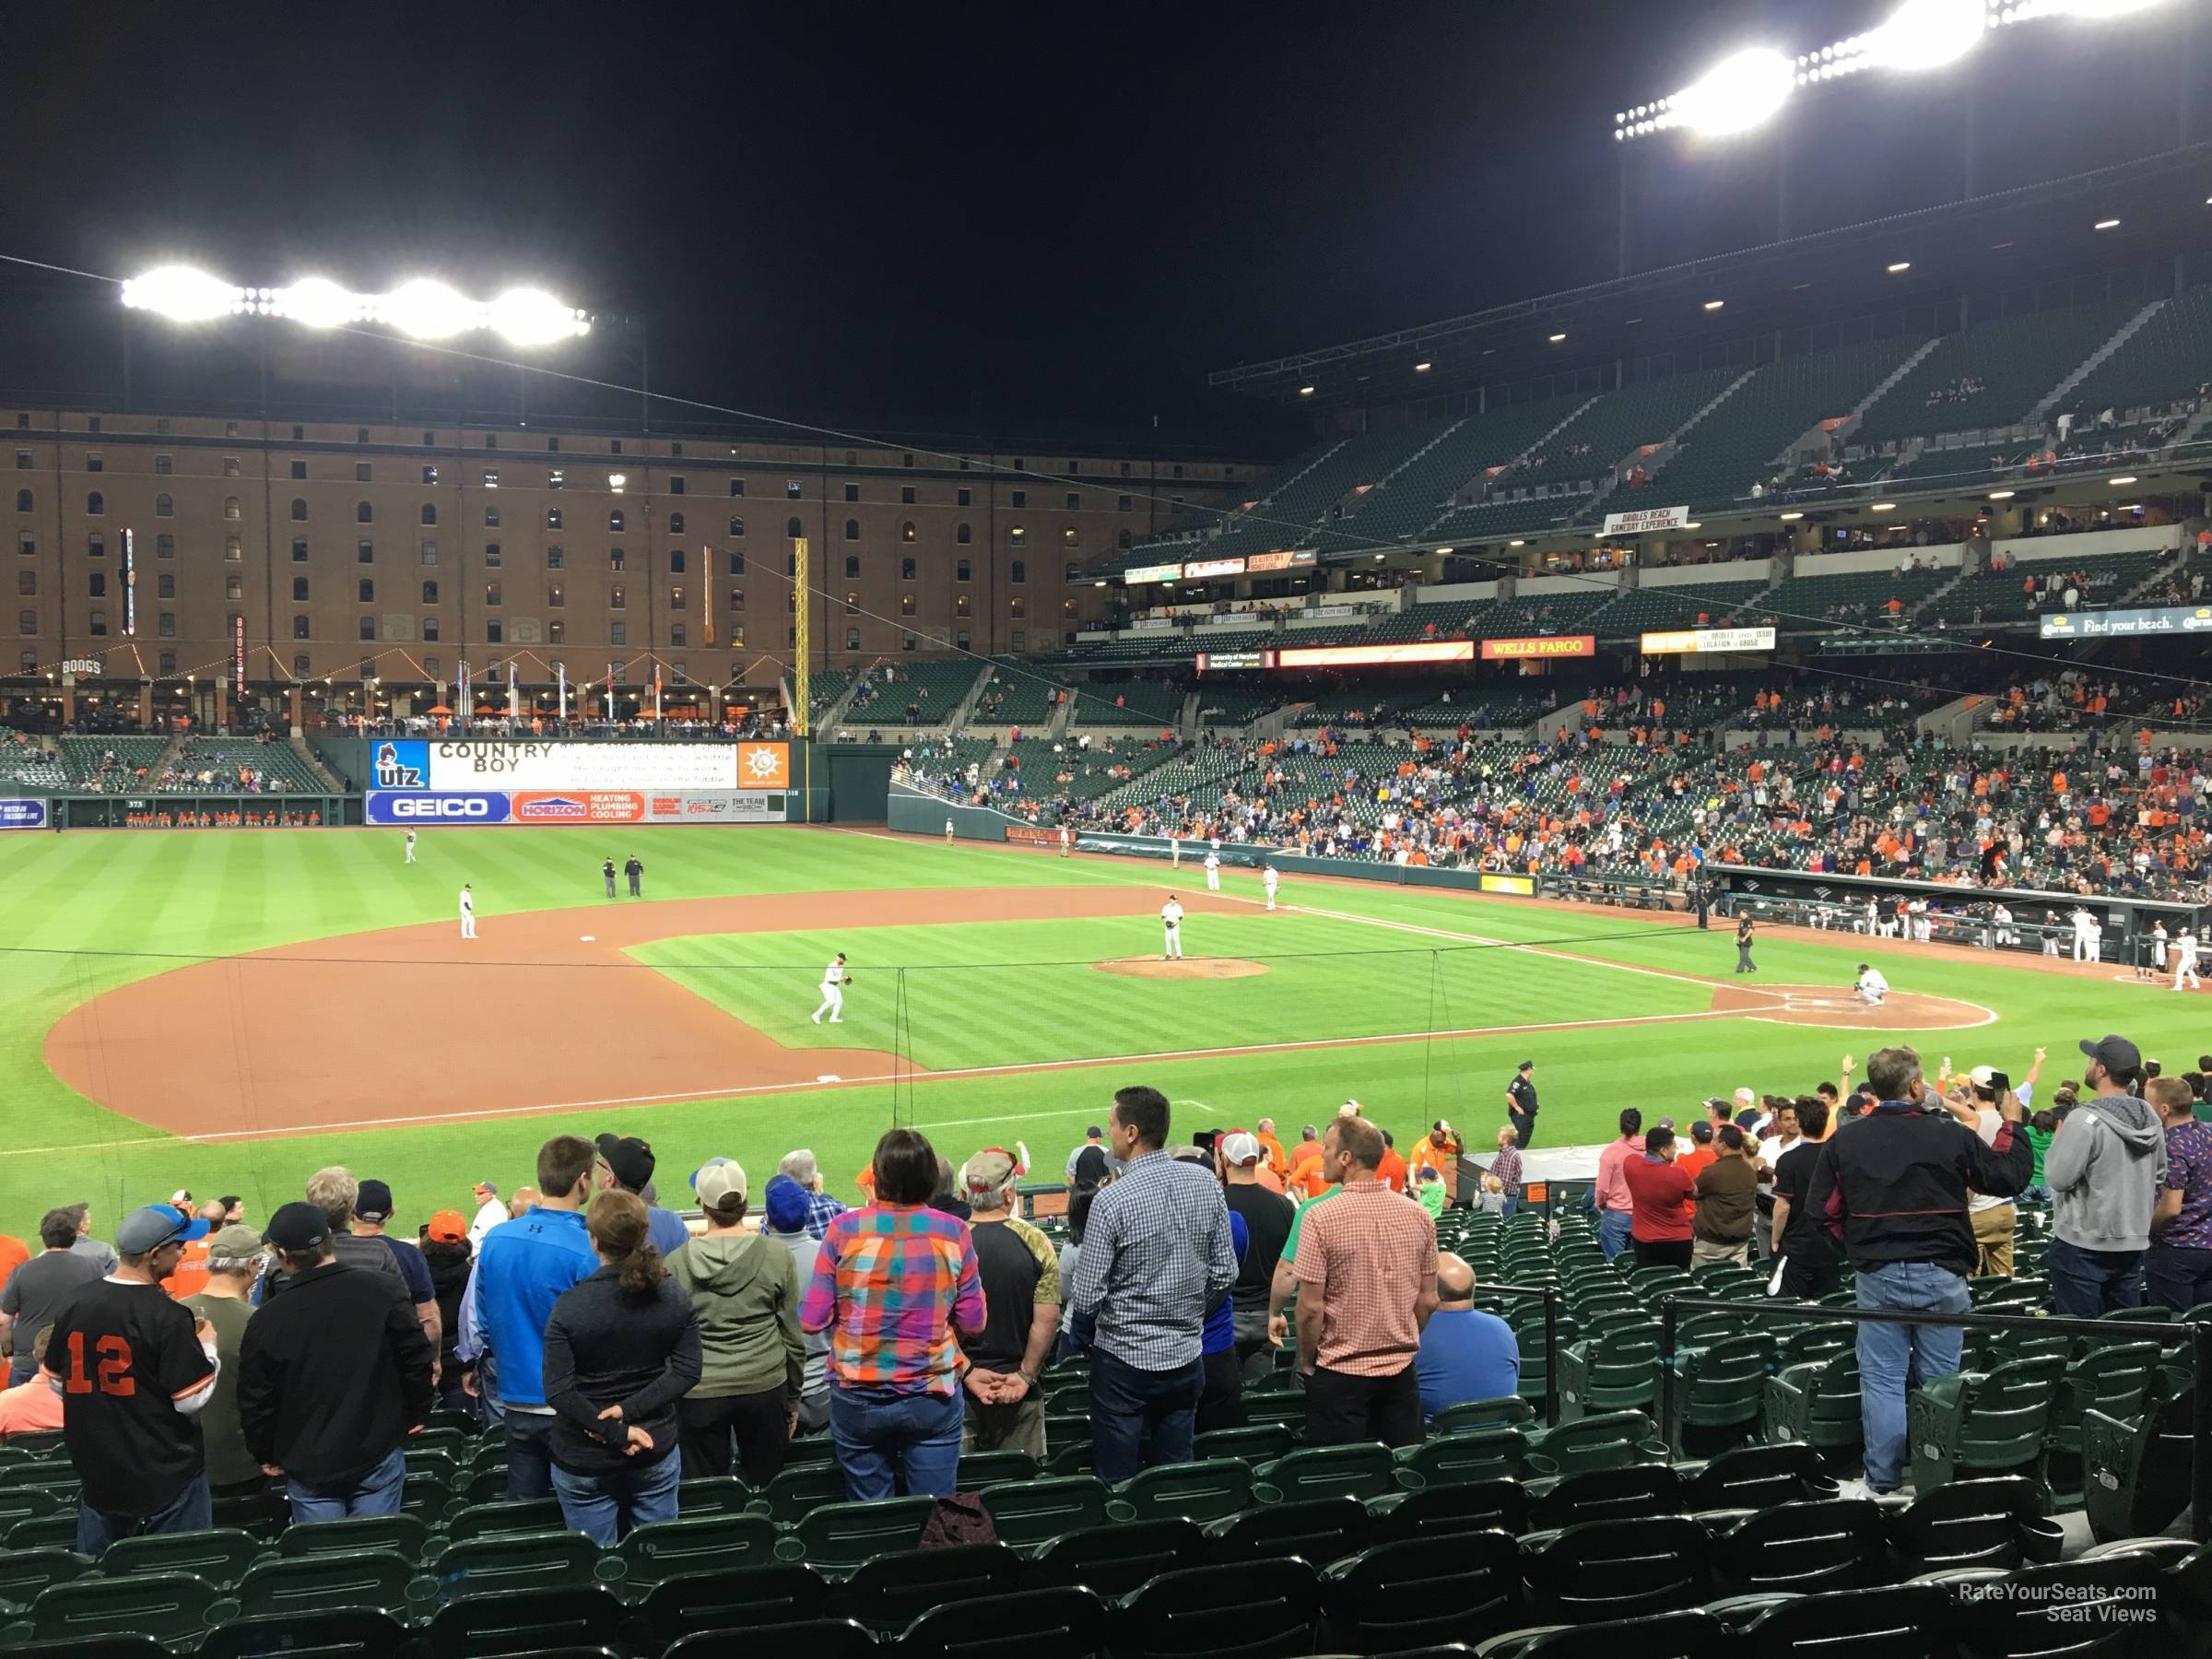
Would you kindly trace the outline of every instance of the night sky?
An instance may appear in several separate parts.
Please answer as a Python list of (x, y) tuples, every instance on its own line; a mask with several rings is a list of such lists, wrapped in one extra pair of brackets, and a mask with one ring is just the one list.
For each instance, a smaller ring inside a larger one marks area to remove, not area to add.
[[(1735, 45), (1815, 46), (1879, 20), (1882, 0), (1717, 1), (1693, 7), (1591, 0), (1459, 0), (1459, 4), (1077, 8), (804, 6), (20, 6), (10, 12), (12, 206), (2, 251), (120, 275), (181, 256), (247, 283), (319, 272), (369, 288), (427, 271), (471, 291), (532, 279), (594, 311), (647, 319), (655, 387), (785, 416), (888, 427), (1002, 427), (1045, 420), (1233, 429), (1280, 418), (1206, 394), (1206, 371), (1613, 276), (1621, 155), (1609, 135), (1614, 110), (1678, 87)], [(1985, 52), (1976, 75), (1809, 100), (1794, 123), (1789, 189), (1800, 222), (1843, 222), (1958, 194), (1970, 129), (1984, 189), (2172, 144), (2177, 24), (2171, 18), (2065, 41), (2026, 28)], [(1776, 230), (1776, 145), (1765, 138), (1696, 156), (1668, 139), (1635, 158), (1639, 265), (1765, 241)]]

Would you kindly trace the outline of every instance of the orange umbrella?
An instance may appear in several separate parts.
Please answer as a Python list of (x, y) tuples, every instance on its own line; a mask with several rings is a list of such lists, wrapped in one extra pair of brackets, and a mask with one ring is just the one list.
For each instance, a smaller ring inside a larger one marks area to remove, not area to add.
[(444, 716), (449, 715), (453, 712), (446, 703), (441, 702), (433, 706), (429, 712), (431, 715)]

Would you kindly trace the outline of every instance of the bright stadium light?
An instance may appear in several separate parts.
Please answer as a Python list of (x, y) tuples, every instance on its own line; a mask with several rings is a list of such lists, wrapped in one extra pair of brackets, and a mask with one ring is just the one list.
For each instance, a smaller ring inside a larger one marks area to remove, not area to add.
[(2038, 14), (2065, 16), (2089, 21), (2108, 21), (2148, 10), (2164, 4), (2167, 0), (2041, 0), (2041, 4), (2033, 8)]
[(412, 337), (433, 340), (448, 338), (478, 324), (481, 311), (446, 284), (429, 278), (415, 278), (376, 302), (376, 317)]
[(1867, 43), (1868, 57), (1879, 65), (1901, 71), (1919, 72), (1944, 67), (1964, 57), (1978, 45), (1987, 29), (1988, 13), (1983, 0), (1906, 0), (1887, 22), (1874, 31)]
[(536, 288), (516, 288), (499, 295), (488, 306), (488, 320), (490, 327), (512, 344), (522, 346), (545, 345), (588, 331), (589, 324), (582, 312), (562, 305), (549, 294)]
[(2138, 481), (2136, 475), (2124, 475), (2112, 477), (2108, 479), (2108, 485), (2113, 487), (2123, 487), (2134, 485)]
[(194, 267), (177, 265), (160, 267), (123, 283), (122, 300), (126, 307), (149, 311), (176, 322), (198, 322), (246, 312), (253, 306), (249, 292)]
[(263, 307), (272, 314), (286, 317), (310, 327), (324, 328), (343, 326), (362, 321), (369, 315), (368, 302), (328, 278), (311, 277), (268, 293)]
[(1679, 124), (1703, 136), (1716, 137), (1743, 133), (1764, 124), (1783, 107), (1794, 88), (1794, 76), (1791, 61), (1781, 53), (1768, 48), (1748, 48), (1725, 58), (1694, 84), (1667, 100), (1662, 124)]

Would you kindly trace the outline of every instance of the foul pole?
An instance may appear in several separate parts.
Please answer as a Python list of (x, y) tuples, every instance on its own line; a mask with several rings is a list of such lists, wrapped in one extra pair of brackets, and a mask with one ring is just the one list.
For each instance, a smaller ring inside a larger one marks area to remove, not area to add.
[(811, 735), (810, 728), (810, 634), (809, 624), (811, 577), (808, 539), (803, 535), (793, 539), (793, 576), (795, 619), (794, 653), (793, 686), (794, 702), (792, 727), (802, 749), (802, 822), (811, 821), (810, 781)]

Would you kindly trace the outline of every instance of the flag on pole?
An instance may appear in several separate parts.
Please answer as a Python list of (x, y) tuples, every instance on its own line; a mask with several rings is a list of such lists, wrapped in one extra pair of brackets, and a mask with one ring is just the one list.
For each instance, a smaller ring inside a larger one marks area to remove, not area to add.
[(520, 711), (517, 668), (513, 659), (510, 659), (508, 669), (508, 718), (512, 722), (519, 718)]
[(606, 698), (606, 716), (610, 722), (615, 717), (616, 677), (618, 665), (611, 660), (607, 665)]
[(567, 717), (567, 699), (565, 667), (565, 661), (557, 665), (557, 674), (559, 695), (559, 719), (565, 724)]
[(470, 675), (468, 663), (464, 658), (458, 665), (456, 675), (455, 715), (465, 720), (472, 713), (473, 706), (470, 697)]
[(656, 724), (661, 722), (663, 715), (662, 683), (661, 667), (656, 658), (654, 668), (653, 689), (653, 715)]

